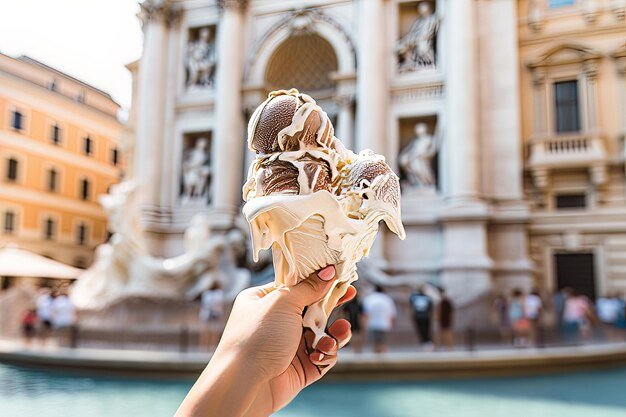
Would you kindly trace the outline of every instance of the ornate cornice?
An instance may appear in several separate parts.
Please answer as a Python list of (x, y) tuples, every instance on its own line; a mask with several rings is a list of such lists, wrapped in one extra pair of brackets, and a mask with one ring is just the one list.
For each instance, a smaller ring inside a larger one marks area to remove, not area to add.
[(218, 7), (223, 11), (225, 9), (235, 9), (240, 11), (244, 11), (247, 8), (248, 4), (248, 0), (217, 0)]
[(168, 0), (146, 0), (140, 3), (140, 11), (138, 16), (143, 26), (151, 22), (164, 22), (169, 26), (173, 26), (179, 22), (183, 12), (181, 5), (173, 4)]

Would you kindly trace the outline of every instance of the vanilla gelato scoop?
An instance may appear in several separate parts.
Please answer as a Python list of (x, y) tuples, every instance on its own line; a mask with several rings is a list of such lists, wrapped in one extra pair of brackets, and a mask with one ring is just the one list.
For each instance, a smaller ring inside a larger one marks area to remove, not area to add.
[(385, 158), (368, 150), (356, 154), (344, 147), (340, 140), (334, 137), (334, 129), (327, 115), (310, 96), (293, 89), (272, 92), (253, 114), (248, 127), (248, 147), (257, 154), (249, 169), (247, 181), (243, 188), (244, 207), (243, 212), (250, 225), (255, 262), (260, 251), (272, 248), (276, 288), (294, 285), (325, 266), (335, 265), (337, 277), (326, 297), (307, 309), (304, 316), (304, 325), (315, 333), (314, 347), (324, 334), (329, 315), (351, 283), (357, 279), (356, 263), (368, 254), (378, 231), (379, 222), (383, 220), (392, 232), (404, 240), (405, 234), (400, 213), (400, 190), (398, 178), (385, 162)]

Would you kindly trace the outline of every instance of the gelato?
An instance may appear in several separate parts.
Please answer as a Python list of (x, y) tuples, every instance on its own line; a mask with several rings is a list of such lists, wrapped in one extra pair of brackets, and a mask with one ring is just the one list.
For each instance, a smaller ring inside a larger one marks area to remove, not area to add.
[(304, 326), (313, 330), (316, 336), (314, 344), (323, 336), (328, 317), (351, 283), (357, 279), (356, 263), (367, 255), (377, 234), (379, 222), (383, 220), (391, 230), (403, 240), (405, 235), (400, 214), (400, 191), (398, 178), (385, 162), (385, 158), (368, 150), (356, 154), (344, 147), (340, 140), (335, 137), (330, 119), (311, 97), (294, 89), (272, 92), (253, 114), (248, 127), (248, 147), (257, 154), (249, 169), (247, 181), (243, 188), (244, 214), (250, 225), (255, 261), (260, 250), (272, 248), (276, 287), (294, 285), (327, 265), (335, 265), (338, 276), (326, 297), (308, 308), (304, 316)]

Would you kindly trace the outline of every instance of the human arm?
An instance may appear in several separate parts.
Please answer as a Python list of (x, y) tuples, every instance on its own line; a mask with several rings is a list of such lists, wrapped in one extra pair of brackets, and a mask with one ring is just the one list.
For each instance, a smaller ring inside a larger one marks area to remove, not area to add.
[[(318, 301), (328, 292), (335, 277), (334, 267), (327, 267), (292, 287), (275, 288), (272, 284), (246, 289), (237, 297), (220, 343), (208, 366), (190, 391), (177, 412), (176, 417), (265, 417), (288, 404), (303, 388), (318, 380), (333, 367), (337, 359), (337, 350), (347, 342), (351, 335), (349, 323), (343, 319), (336, 320), (329, 328), (330, 335), (322, 338), (315, 349), (310, 348), (314, 336), (310, 330), (302, 330), (302, 315), (305, 307)], [(343, 303), (354, 297), (356, 290), (352, 286), (339, 302)]]

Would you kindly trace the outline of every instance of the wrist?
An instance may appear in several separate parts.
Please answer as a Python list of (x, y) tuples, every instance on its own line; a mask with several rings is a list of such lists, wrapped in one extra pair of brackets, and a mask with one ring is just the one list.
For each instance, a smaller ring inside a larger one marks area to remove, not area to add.
[(263, 381), (246, 366), (246, 361), (234, 351), (222, 351), (218, 348), (200, 377), (181, 406), (176, 415), (178, 417), (243, 417), (256, 397), (260, 387)]

